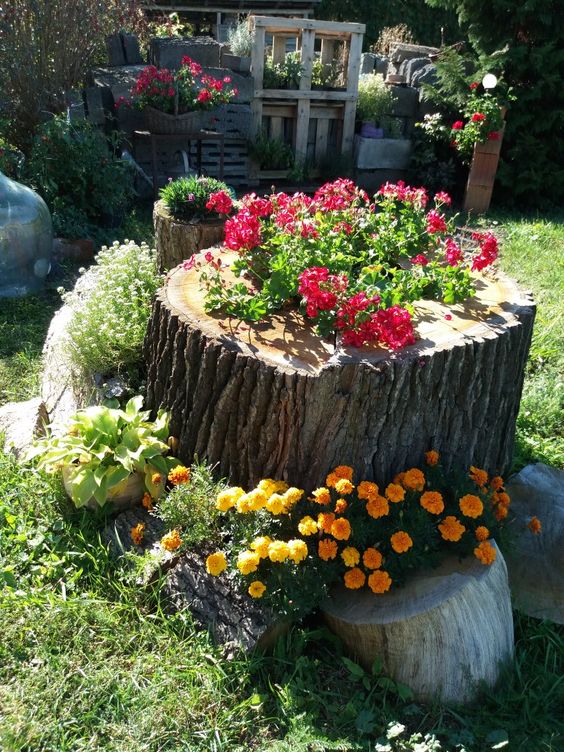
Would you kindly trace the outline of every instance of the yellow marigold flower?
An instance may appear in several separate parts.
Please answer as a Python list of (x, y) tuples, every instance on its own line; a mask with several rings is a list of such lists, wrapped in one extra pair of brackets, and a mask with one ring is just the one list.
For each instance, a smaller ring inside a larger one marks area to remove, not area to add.
[(304, 516), (298, 524), (298, 530), (301, 535), (307, 536), (312, 535), (318, 532), (318, 526), (314, 519), (310, 516)]
[(142, 506), (148, 510), (148, 511), (152, 511), (154, 507), (153, 502), (153, 500), (151, 496), (148, 492), (145, 492), (142, 498)]
[(334, 472), (327, 474), (326, 481), (326, 486), (330, 488), (334, 488), (339, 478)]
[(227, 567), (227, 560), (225, 554), (222, 552), (215, 552), (207, 557), (206, 562), (206, 570), (209, 574), (213, 576), (217, 576), (221, 574)]
[(262, 597), (266, 590), (266, 586), (260, 580), (255, 580), (249, 585), (248, 592), (250, 596), (257, 599)]
[(425, 453), (425, 458), (426, 464), (430, 466), (434, 466), (438, 464), (439, 458), (439, 454), (436, 450), (431, 450)]
[(404, 478), (406, 473), (405, 472), (401, 472), (401, 473), (396, 474), (393, 479), (393, 482), (396, 484), (403, 485)]
[(236, 506), (237, 512), (243, 514), (250, 513), (252, 510), (252, 501), (249, 493), (245, 493), (237, 499)]
[(360, 500), (370, 500), (376, 496), (377, 496), (379, 492), (379, 488), (377, 484), (369, 481), (361, 481), (357, 488), (357, 495)]
[(289, 554), (289, 549), (287, 544), (283, 541), (277, 541), (275, 540), (270, 543), (268, 551), (269, 559), (273, 562), (283, 562), (288, 558)]
[(321, 505), (326, 505), (330, 503), (331, 497), (329, 489), (325, 487), (321, 487), (316, 489), (312, 493), (313, 501)]
[(181, 546), (182, 542), (180, 535), (178, 530), (174, 529), (162, 537), (160, 542), (163, 547), (168, 551), (173, 551), (177, 549)]
[(296, 504), (303, 497), (304, 491), (295, 487), (289, 487), (284, 494), (284, 498), (286, 502), (286, 506), (292, 506)]
[(286, 505), (284, 497), (278, 493), (273, 493), (270, 497), (266, 502), (266, 507), (269, 512), (275, 516), (280, 515), (286, 512)]
[(283, 494), (288, 490), (289, 486), (285, 481), (281, 480), (276, 480), (278, 481), (274, 481), (275, 487), (275, 492), (282, 494)]
[(494, 509), (494, 515), (497, 521), (500, 522), (508, 517), (508, 507), (501, 504), (498, 504)]
[(387, 500), (384, 496), (376, 495), (367, 502), (366, 506), (366, 510), (369, 515), (374, 518), (385, 516), (389, 513), (389, 505)]
[(154, 485), (158, 485), (162, 483), (162, 475), (157, 472), (152, 474), (151, 479), (151, 483)]
[(260, 562), (260, 556), (255, 552), (246, 550), (238, 553), (237, 563), (237, 567), (243, 575), (247, 575), (257, 570)]
[(346, 518), (340, 517), (341, 518), (336, 518), (331, 527), (331, 534), (335, 539), (340, 540), (346, 540), (350, 537), (351, 531), (351, 527), (349, 522)]
[(386, 487), (385, 494), (389, 501), (396, 503), (403, 501), (405, 497), (405, 491), (401, 485), (392, 483)]
[(264, 479), (259, 482), (257, 487), (265, 492), (268, 497), (277, 490), (277, 486), (276, 482), (272, 479)]
[(190, 478), (190, 469), (182, 465), (178, 465), (171, 470), (168, 475), (168, 479), (170, 483), (176, 486), (177, 485), (189, 482)]
[(490, 534), (488, 528), (484, 526), (478, 526), (475, 531), (475, 535), (476, 539), (480, 542), (485, 541), (488, 539)]
[(216, 500), (216, 508), (223, 512), (227, 511), (235, 505), (239, 498), (245, 494), (244, 490), (239, 487), (231, 487), (219, 493)]
[(261, 559), (268, 557), (268, 549), (270, 544), (273, 540), (268, 536), (262, 536), (254, 539), (250, 544), (250, 548), (258, 554)]
[(319, 529), (325, 533), (330, 534), (332, 525), (336, 517), (334, 513), (319, 513), (317, 519), (317, 524)]
[(425, 477), (422, 471), (416, 468), (412, 468), (404, 473), (401, 483), (406, 489), (417, 491), (422, 491), (425, 484)]
[(368, 580), (368, 584), (373, 593), (377, 594), (381, 594), (388, 591), (392, 585), (392, 580), (388, 572), (381, 570), (376, 570), (369, 575)]
[(335, 490), (341, 495), (349, 495), (354, 490), (354, 486), (350, 481), (345, 478), (340, 478), (335, 485)]
[(263, 508), (266, 505), (268, 496), (266, 494), (263, 490), (259, 488), (255, 488), (247, 494), (248, 498), (248, 504), (251, 511), (257, 511)]
[(342, 499), (338, 499), (335, 505), (335, 513), (337, 514), (341, 514), (345, 512), (348, 506), (348, 504), (346, 500), (341, 498)]
[(479, 497), (468, 493), (459, 500), (459, 507), (462, 513), (467, 517), (476, 518), (480, 516), (483, 512), (483, 504)]
[(488, 474), (485, 470), (481, 469), (471, 466), (470, 469), (469, 477), (475, 482), (477, 486), (481, 488), (487, 484), (488, 478)]
[(432, 514), (441, 514), (444, 510), (444, 503), (442, 495), (438, 492), (433, 491), (423, 492), (420, 498), (420, 505), (427, 511)]
[(409, 550), (413, 545), (413, 541), (408, 533), (404, 531), (398, 531), (391, 536), (390, 541), (392, 547), (395, 552), (400, 554), (405, 552)]
[(288, 556), (293, 562), (297, 564), (306, 559), (308, 552), (307, 544), (303, 540), (299, 539), (291, 539), (287, 544), (289, 553)]
[(338, 478), (345, 479), (352, 482), (353, 472), (353, 468), (349, 466), (344, 465), (340, 465), (335, 468), (332, 472)]
[(322, 560), (327, 561), (331, 559), (335, 559), (338, 551), (337, 543), (333, 540), (326, 538), (319, 540), (318, 547), (318, 555)]
[(504, 481), (502, 477), (498, 476), (495, 476), (491, 478), (490, 483), (490, 488), (491, 488), (495, 491), (501, 490), (502, 489), (504, 485)]
[(362, 559), (364, 566), (368, 569), (379, 569), (382, 563), (383, 559), (381, 552), (371, 546), (364, 551)]
[(142, 542), (144, 538), (145, 523), (141, 522), (135, 526), (131, 528), (130, 534), (132, 542), (136, 545), (139, 546)]
[(357, 589), (362, 588), (366, 581), (366, 576), (362, 570), (357, 567), (355, 567), (346, 572), (344, 576), (344, 582), (345, 586), (349, 589)]
[(341, 553), (341, 557), (347, 567), (355, 567), (360, 561), (360, 553), (356, 548), (351, 546), (346, 546)]
[(542, 529), (542, 524), (540, 520), (535, 516), (533, 516), (526, 525), (533, 534), (539, 534)]
[(495, 561), (496, 557), (496, 549), (487, 541), (485, 541), (480, 543), (474, 550), (474, 554), (481, 563), (485, 565), (491, 565)]
[(455, 542), (459, 541), (466, 529), (455, 516), (449, 515), (442, 520), (438, 527), (442, 537), (445, 540)]

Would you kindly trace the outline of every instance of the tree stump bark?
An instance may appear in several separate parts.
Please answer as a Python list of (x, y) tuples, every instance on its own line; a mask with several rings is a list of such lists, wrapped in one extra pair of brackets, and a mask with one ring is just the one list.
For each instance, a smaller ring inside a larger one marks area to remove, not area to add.
[(335, 349), (332, 343), (316, 336), (297, 310), (285, 309), (266, 322), (251, 326), (204, 312), (204, 293), (200, 288), (197, 270), (175, 269), (155, 298), (145, 343), (145, 359), (148, 367), (147, 404), (154, 410), (161, 407), (171, 410), (171, 433), (179, 438), (179, 458), (188, 463), (196, 455), (218, 465), (218, 472), (247, 487), (264, 477), (283, 478), (309, 489), (323, 482), (329, 468), (347, 463), (357, 471), (355, 477), (385, 482), (397, 472), (422, 461), (424, 452), (432, 448), (441, 452), (444, 466), (477, 464), (495, 472), (505, 472), (511, 460), (515, 426), (534, 317), (534, 306), (529, 296), (519, 291), (514, 282), (502, 276), (494, 280), (478, 274), (476, 298), (451, 308), (430, 300), (416, 303), (418, 341), (397, 354), (375, 347)]
[(154, 204), (153, 217), (156, 242), (158, 268), (160, 272), (168, 271), (200, 251), (220, 243), (224, 238), (224, 220), (216, 220), (208, 222), (196, 222), (192, 223), (174, 219), (163, 202), (159, 201)]
[(323, 606), (323, 614), (330, 628), (342, 639), (349, 654), (369, 671), (377, 658), (381, 659), (383, 672), (398, 682), (409, 686), (418, 700), (430, 702), (471, 702), (479, 689), (478, 684), (484, 682), (491, 687), (497, 682), (502, 662), (513, 657), (514, 637), (510, 595), (506, 565), (498, 549), (496, 559), (492, 566), (485, 566), (472, 556), (459, 563), (453, 559), (446, 560), (438, 569), (418, 574), (403, 587), (383, 595), (375, 595), (367, 590), (357, 592), (339, 588)]

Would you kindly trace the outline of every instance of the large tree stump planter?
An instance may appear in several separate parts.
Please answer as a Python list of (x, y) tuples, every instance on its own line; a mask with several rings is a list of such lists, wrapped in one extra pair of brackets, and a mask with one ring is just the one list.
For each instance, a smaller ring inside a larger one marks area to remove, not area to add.
[(157, 201), (154, 206), (153, 215), (156, 243), (158, 268), (160, 272), (168, 271), (200, 251), (223, 241), (225, 221), (220, 219), (208, 221), (190, 222), (175, 219), (170, 213), (163, 201)]
[(204, 312), (204, 293), (200, 288), (198, 271), (179, 268), (172, 271), (153, 304), (144, 350), (148, 369), (147, 402), (152, 410), (162, 407), (171, 411), (171, 433), (179, 438), (178, 456), (187, 463), (196, 455), (218, 465), (217, 471), (239, 485), (249, 486), (264, 477), (283, 478), (310, 490), (324, 481), (327, 470), (340, 463), (354, 467), (357, 477), (385, 482), (398, 471), (422, 461), (424, 451), (433, 448), (441, 452), (444, 466), (477, 464), (495, 472), (505, 471), (511, 459), (515, 425), (534, 316), (534, 304), (510, 279), (479, 277), (477, 296), (468, 303), (448, 308), (430, 300), (416, 304), (418, 342), (395, 354), (375, 347), (336, 349), (332, 343), (316, 336), (298, 312), (287, 308), (260, 325), (251, 326)]
[(369, 671), (377, 658), (381, 659), (384, 674), (411, 688), (417, 700), (429, 702), (466, 703), (474, 699), (482, 683), (492, 688), (498, 679), (501, 666), (513, 657), (514, 637), (510, 595), (506, 565), (498, 549), (496, 560), (491, 566), (485, 566), (472, 556), (460, 562), (449, 558), (437, 569), (418, 574), (403, 587), (383, 595), (375, 595), (368, 590), (356, 591), (338, 589), (323, 606), (323, 614), (330, 628), (342, 639), (348, 653)]

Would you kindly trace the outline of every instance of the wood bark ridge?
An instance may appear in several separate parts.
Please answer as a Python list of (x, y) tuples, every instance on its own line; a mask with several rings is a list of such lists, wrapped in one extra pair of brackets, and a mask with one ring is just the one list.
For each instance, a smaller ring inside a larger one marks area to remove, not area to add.
[(165, 205), (161, 200), (154, 204), (153, 217), (156, 243), (158, 268), (160, 272), (168, 271), (201, 250), (215, 245), (224, 239), (224, 228), (225, 222), (221, 220), (206, 222), (196, 222), (192, 223), (174, 219)]
[(403, 587), (383, 595), (374, 595), (370, 590), (354, 591), (338, 589), (323, 606), (323, 614), (331, 629), (342, 639), (349, 654), (370, 670), (376, 657), (381, 659), (384, 673), (398, 682), (410, 687), (419, 701), (469, 702), (477, 695), (479, 681), (491, 687), (496, 683), (502, 663), (512, 658), (514, 646), (513, 622), (506, 564), (498, 549), (496, 559), (492, 566), (484, 566), (473, 555), (460, 562), (449, 558), (438, 569), (418, 574)]
[(432, 448), (441, 452), (444, 466), (476, 464), (497, 472), (506, 470), (511, 459), (515, 425), (534, 316), (534, 304), (509, 278), (490, 279), (479, 275), (477, 296), (469, 302), (448, 308), (431, 300), (416, 303), (418, 342), (395, 354), (376, 347), (338, 349), (318, 336), (296, 310), (286, 309), (262, 324), (250, 326), (204, 312), (204, 298), (197, 271), (178, 268), (172, 272), (154, 302), (144, 348), (148, 369), (147, 404), (154, 410), (161, 406), (171, 411), (171, 433), (179, 438), (179, 457), (189, 463), (195, 455), (218, 465), (218, 472), (247, 487), (264, 477), (283, 478), (308, 490), (322, 483), (329, 468), (345, 463), (354, 467), (357, 477), (384, 483), (397, 472), (423, 460), (423, 452)]

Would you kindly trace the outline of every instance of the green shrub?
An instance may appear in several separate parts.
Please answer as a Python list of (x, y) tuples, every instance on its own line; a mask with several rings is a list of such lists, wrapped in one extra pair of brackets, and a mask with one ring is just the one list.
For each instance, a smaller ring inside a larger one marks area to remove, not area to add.
[(248, 21), (244, 21), (228, 31), (228, 43), (232, 54), (244, 57), (251, 57), (254, 44), (254, 32), (249, 26)]
[(258, 162), (260, 169), (273, 170), (282, 170), (292, 168), (295, 160), (293, 150), (291, 146), (279, 139), (275, 139), (269, 138), (265, 132), (261, 132), (252, 142), (249, 142), (249, 154)]
[(384, 82), (383, 76), (379, 74), (368, 74), (360, 76), (358, 88), (357, 113), (357, 119), (365, 121), (373, 121), (383, 127), (386, 117), (392, 114), (394, 102), (394, 97), (390, 89)]
[(122, 246), (116, 242), (109, 248), (104, 246), (96, 258), (96, 264), (83, 274), (73, 291), (63, 295), (63, 301), (72, 308), (72, 318), (68, 330), (68, 349), (72, 360), (80, 370), (93, 373), (111, 374), (136, 366), (140, 359), (152, 298), (158, 287), (160, 278), (157, 273), (155, 255), (145, 243), (140, 246), (127, 241)]
[(160, 197), (174, 217), (189, 220), (207, 218), (217, 218), (220, 214), (205, 208), (211, 194), (218, 192), (224, 192), (232, 196), (232, 190), (223, 182), (214, 178), (207, 177), (189, 176), (172, 181), (160, 190)]

